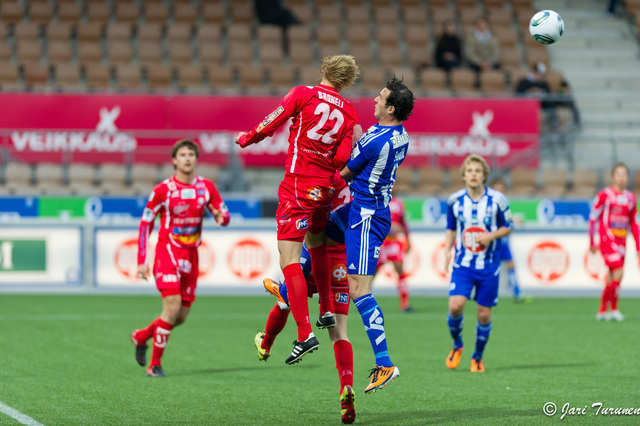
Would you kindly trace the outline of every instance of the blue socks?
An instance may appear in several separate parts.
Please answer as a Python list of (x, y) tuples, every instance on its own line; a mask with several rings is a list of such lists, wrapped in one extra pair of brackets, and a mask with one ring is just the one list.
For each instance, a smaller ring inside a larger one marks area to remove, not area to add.
[(520, 290), (519, 286), (515, 269), (509, 269), (508, 272), (508, 284), (513, 293), (514, 297), (514, 298), (518, 298), (520, 294)]
[(478, 322), (476, 330), (476, 348), (474, 353), (472, 357), (474, 359), (483, 359), (483, 352), (488, 341), (492, 328), (492, 322), (487, 323), (489, 324), (483, 325)]
[(452, 317), (450, 313), (448, 313), (447, 320), (450, 332), (451, 335), (454, 341), (454, 347), (457, 349), (463, 347), (463, 342), (461, 336), (464, 324), (464, 320), (463, 315), (456, 317)]
[(367, 294), (354, 300), (353, 301), (358, 310), (363, 322), (373, 350), (375, 355), (377, 366), (388, 367), (394, 366), (389, 357), (384, 327), (384, 318), (381, 310), (372, 294)]

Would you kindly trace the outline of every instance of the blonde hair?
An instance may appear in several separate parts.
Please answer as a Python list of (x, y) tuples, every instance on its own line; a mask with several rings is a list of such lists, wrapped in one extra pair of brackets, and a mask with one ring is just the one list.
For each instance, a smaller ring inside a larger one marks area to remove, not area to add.
[(354, 57), (350, 55), (334, 55), (323, 58), (321, 65), (321, 71), (322, 77), (328, 80), (334, 87), (338, 91), (339, 91), (345, 88), (349, 88), (353, 86), (361, 72), (355, 61)]
[(490, 168), (488, 164), (484, 158), (476, 154), (471, 154), (465, 158), (460, 170), (461, 176), (464, 177), (466, 167), (472, 162), (477, 162), (481, 164), (483, 171), (484, 178), (483, 183), (486, 183), (490, 173)]

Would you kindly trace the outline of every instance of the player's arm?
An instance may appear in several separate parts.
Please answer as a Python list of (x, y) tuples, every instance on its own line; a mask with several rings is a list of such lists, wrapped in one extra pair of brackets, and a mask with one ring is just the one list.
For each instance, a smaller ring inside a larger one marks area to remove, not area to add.
[(507, 201), (504, 196), (497, 196), (496, 199), (498, 207), (496, 214), (496, 220), (497, 228), (495, 231), (482, 234), (476, 237), (476, 242), (486, 247), (493, 241), (505, 237), (511, 233), (513, 229), (512, 215)]
[(635, 197), (633, 197), (632, 204), (632, 208), (630, 212), (630, 229), (635, 241), (636, 245), (636, 251), (640, 257), (640, 228), (638, 220), (637, 201)]
[(333, 164), (336, 169), (339, 170), (343, 169), (349, 160), (353, 148), (362, 135), (362, 129), (360, 125), (356, 124), (354, 120), (342, 139), (338, 143), (337, 149), (333, 159)]
[(599, 219), (603, 212), (603, 208), (606, 197), (606, 193), (602, 190), (595, 198), (593, 205), (590, 212), (589, 219), (589, 225), (588, 229), (590, 246), (590, 251), (594, 254), (597, 250), (597, 246), (595, 242), (595, 237), (596, 229)]
[(137, 266), (138, 277), (147, 280), (149, 275), (149, 268), (147, 256), (148, 250), (148, 241), (154, 226), (155, 217), (164, 205), (163, 203), (166, 198), (167, 189), (165, 185), (160, 184), (155, 187), (151, 194), (143, 211), (139, 227), (138, 244)]
[(283, 99), (281, 103), (261, 122), (249, 132), (239, 132), (235, 141), (239, 146), (243, 148), (261, 141), (267, 137), (272, 136), (276, 130), (290, 118), (299, 109), (298, 105), (304, 90), (304, 86), (299, 86), (290, 90), (288, 94)]
[(365, 150), (361, 145), (361, 140), (359, 137), (357, 143), (355, 144), (351, 153), (351, 156), (346, 165), (340, 172), (340, 176), (347, 180), (351, 180), (358, 173), (363, 170), (367, 163), (368, 159)]
[(447, 226), (445, 234), (445, 248), (444, 246), (445, 262), (444, 266), (447, 270), (451, 261), (452, 252), (453, 245), (455, 241), (457, 233), (457, 220), (453, 208), (454, 199), (450, 198), (448, 202), (447, 215)]
[(207, 204), (207, 208), (211, 213), (219, 226), (227, 226), (230, 221), (230, 215), (229, 211), (227, 207), (214, 184), (208, 180), (206, 183), (209, 194), (209, 199)]

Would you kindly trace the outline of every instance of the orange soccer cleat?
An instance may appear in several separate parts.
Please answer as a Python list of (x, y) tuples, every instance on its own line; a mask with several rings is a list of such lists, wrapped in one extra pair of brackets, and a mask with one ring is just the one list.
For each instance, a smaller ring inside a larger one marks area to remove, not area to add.
[(394, 366), (388, 367), (383, 367), (377, 366), (371, 370), (370, 377), (372, 377), (370, 383), (366, 388), (364, 392), (368, 394), (376, 391), (387, 385), (390, 382), (394, 380), (399, 376), (399, 372), (398, 368)]
[(470, 371), (473, 373), (480, 373), (485, 372), (484, 365), (483, 367), (482, 359), (472, 359), (471, 362), (471, 366)]
[(461, 354), (463, 350), (463, 347), (457, 348), (454, 347), (447, 357), (446, 360), (446, 366), (451, 369), (453, 369), (457, 368), (460, 362)]

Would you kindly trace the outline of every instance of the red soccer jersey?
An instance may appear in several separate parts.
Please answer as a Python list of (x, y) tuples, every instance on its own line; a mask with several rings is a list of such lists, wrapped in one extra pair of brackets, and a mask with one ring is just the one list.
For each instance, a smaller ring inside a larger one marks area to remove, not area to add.
[(228, 215), (228, 211), (222, 199), (214, 185), (211, 181), (200, 176), (196, 176), (191, 183), (187, 184), (180, 182), (173, 176), (157, 185), (152, 192), (143, 212), (139, 230), (138, 249), (138, 265), (145, 264), (147, 259), (148, 238), (153, 228), (156, 215), (160, 213), (160, 226), (158, 239), (159, 243), (168, 243), (175, 247), (184, 248), (197, 248), (201, 240), (202, 223), (205, 210), (210, 205)]
[(387, 239), (395, 239), (399, 233), (404, 233), (404, 237), (408, 237), (409, 231), (408, 227), (405, 220), (405, 206), (402, 200), (398, 198), (394, 197), (389, 203), (390, 214), (391, 220), (391, 228)]
[(300, 86), (293, 88), (284, 98), (280, 105), (249, 133), (242, 136), (238, 142), (242, 148), (259, 142), (272, 134), (291, 117), (293, 119), (289, 131), (289, 145), (284, 175), (292, 175), (300, 177), (331, 178), (336, 170), (342, 169), (348, 160), (351, 152), (353, 129), (358, 120), (354, 107), (333, 88), (323, 85), (313, 86)]
[(591, 212), (589, 222), (589, 233), (591, 246), (595, 246), (594, 241), (595, 227), (597, 222), (599, 228), (600, 244), (612, 244), (623, 247), (626, 246), (626, 239), (629, 229), (635, 239), (636, 249), (640, 252), (639, 228), (638, 223), (636, 197), (632, 192), (625, 190), (621, 192), (617, 192), (614, 187), (609, 187), (599, 192), (595, 199)]

